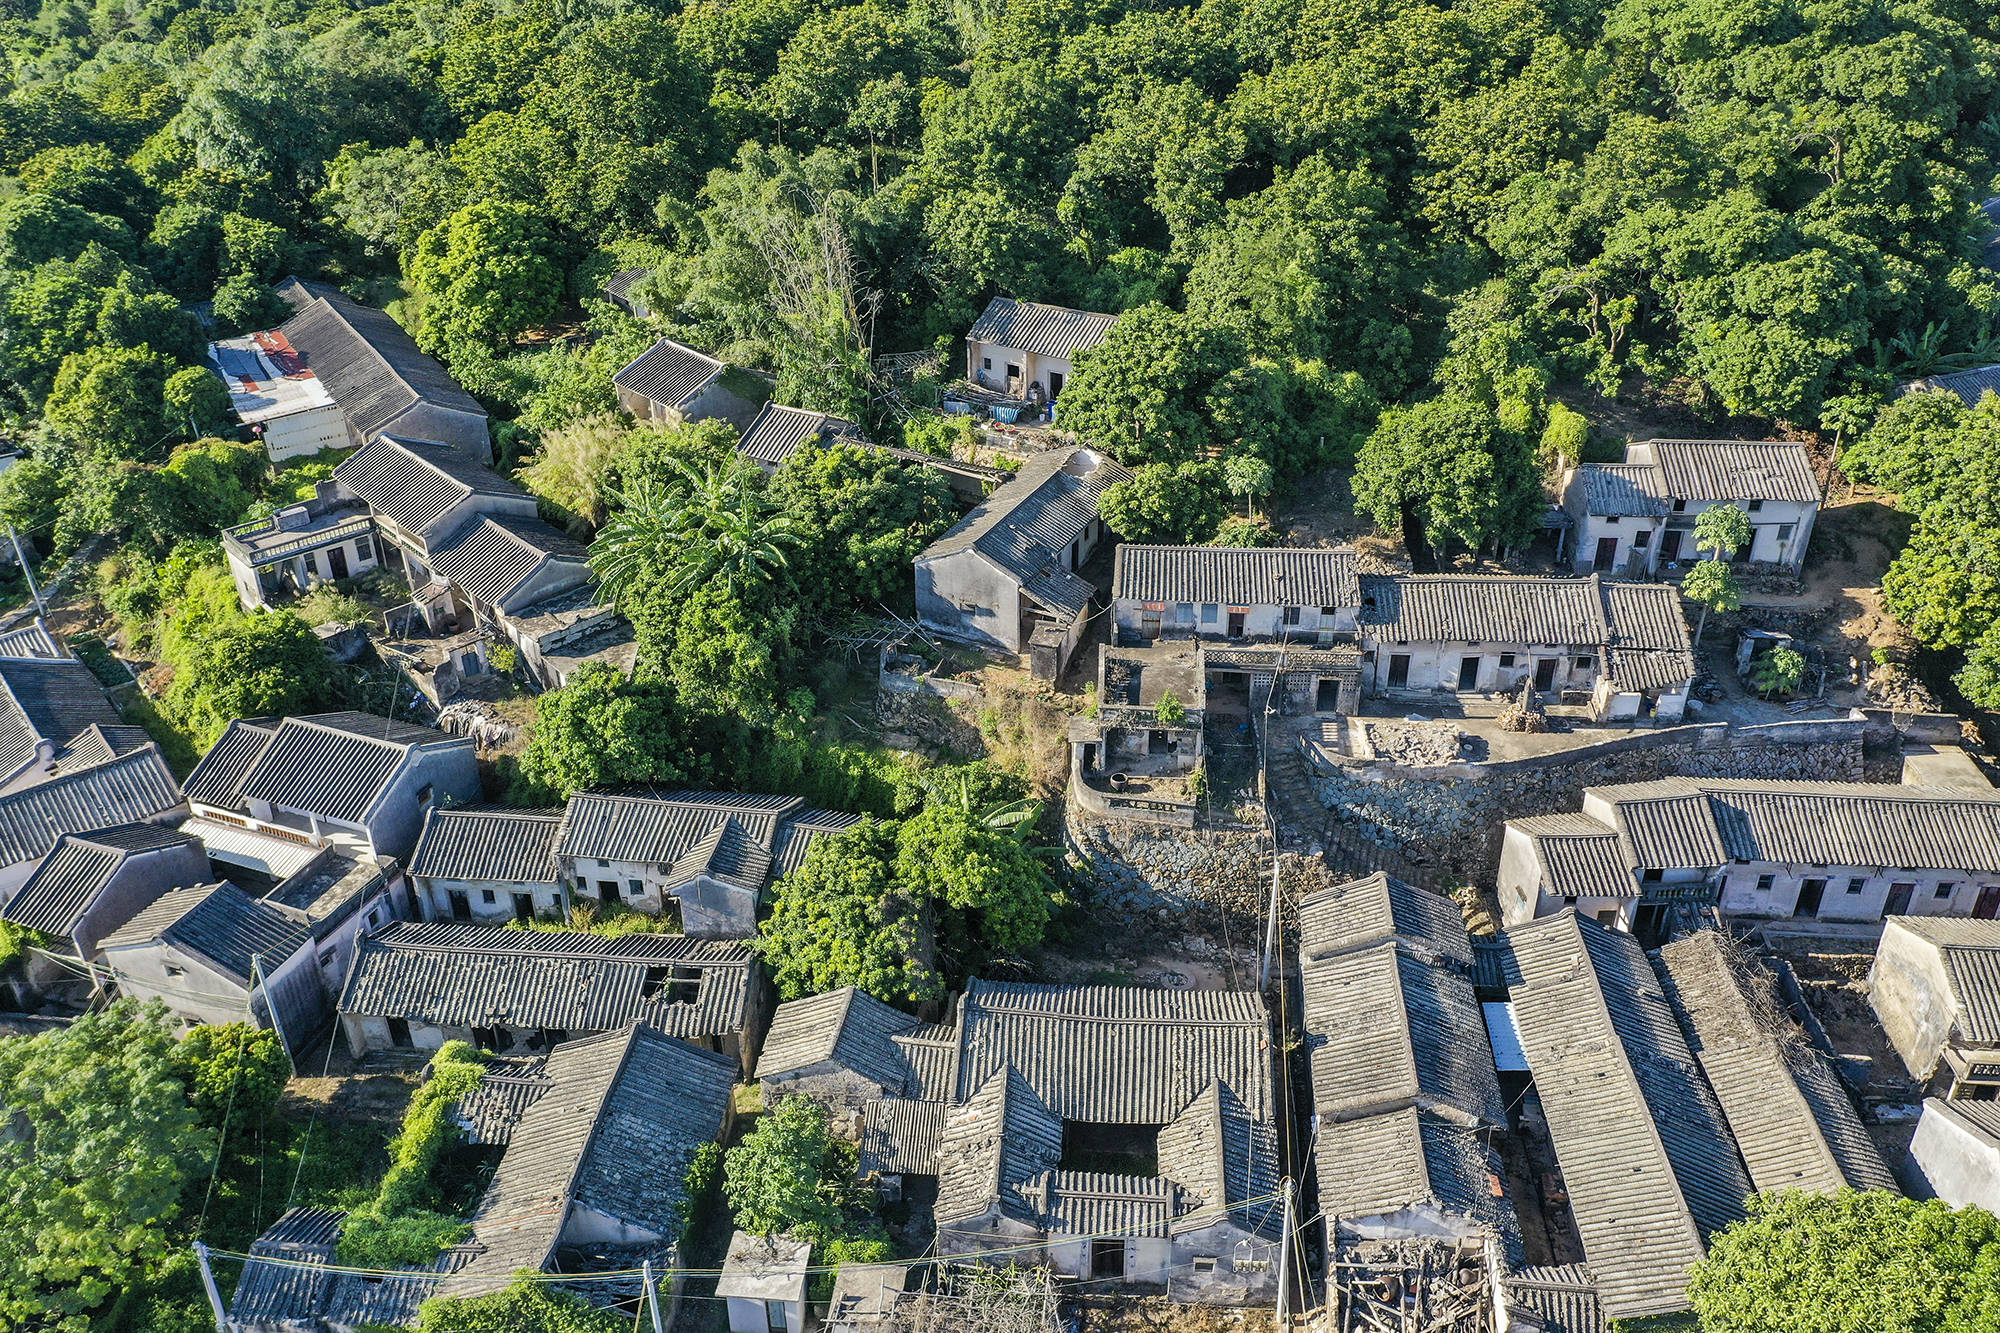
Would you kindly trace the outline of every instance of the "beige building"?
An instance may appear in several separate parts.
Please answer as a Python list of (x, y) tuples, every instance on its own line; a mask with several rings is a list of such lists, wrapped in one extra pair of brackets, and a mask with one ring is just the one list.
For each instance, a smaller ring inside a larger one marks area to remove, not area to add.
[(1738, 564), (1797, 572), (1802, 564), (1820, 504), (1821, 488), (1806, 446), (1796, 441), (1658, 440), (1630, 444), (1623, 464), (1579, 464), (1564, 478), (1563, 507), (1575, 527), (1566, 558), (1576, 571), (1642, 578), (1707, 556), (1695, 548), (1694, 523), (1702, 510), (1731, 503), (1745, 510), (1752, 527), (1752, 542), (1732, 557)]
[(1117, 316), (996, 296), (969, 331), (966, 340), (966, 378), (969, 383), (1007, 398), (1039, 403), (1053, 403), (1060, 399), (1074, 370), (1074, 359), (1103, 341)]
[(2000, 921), (1893, 916), (1886, 921), (1869, 978), (1869, 1001), (1912, 1077), (1948, 1099), (2000, 1100)]

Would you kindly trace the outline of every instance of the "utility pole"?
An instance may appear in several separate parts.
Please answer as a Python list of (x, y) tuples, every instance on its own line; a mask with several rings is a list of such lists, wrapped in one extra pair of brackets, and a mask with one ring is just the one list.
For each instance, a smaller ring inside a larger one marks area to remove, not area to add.
[(193, 1246), (198, 1262), (205, 1291), (214, 1315), (218, 1333), (229, 1333), (229, 1326), (225, 1310), (211, 1270), (208, 1247), (200, 1241), (194, 1241)]
[(1277, 1321), (1280, 1327), (1288, 1326), (1291, 1266), (1294, 1222), (1293, 1212), (1294, 1182), (1289, 1176), (1282, 1181), (1283, 1206), (1277, 1301)]
[(263, 991), (266, 1013), (295, 1073), (299, 1068), (268, 988), (268, 979), (264, 976), (261, 966), (261, 954), (251, 954), (252, 1007), (250, 1017), (255, 1018), (254, 1003), (255, 992), (259, 989)]
[(35, 583), (30, 566), (13, 525), (10, 522), (7, 526), (8, 535), (29, 588), (39, 616), (46, 616), (46, 608), (42, 596)]
[(1279, 947), (1279, 878), (1280, 874), (1279, 851), (1274, 827), (1272, 841), (1272, 853), (1273, 857), (1271, 893), (1261, 962), (1259, 991), (1267, 990), (1273, 961)]
[(664, 1333), (657, 1297), (657, 1292), (652, 1272), (650, 1258), (642, 1262), (642, 1279), (645, 1297), (650, 1313), (654, 1333)]

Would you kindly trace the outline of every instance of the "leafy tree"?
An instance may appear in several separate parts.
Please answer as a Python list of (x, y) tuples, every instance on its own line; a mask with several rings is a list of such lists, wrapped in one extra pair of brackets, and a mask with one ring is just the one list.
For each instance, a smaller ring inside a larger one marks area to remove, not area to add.
[(612, 667), (593, 663), (580, 668), (562, 688), (549, 692), (538, 701), (536, 726), (521, 759), (520, 774), (538, 800), (562, 801), (578, 791), (637, 782), (679, 782), (690, 776), (676, 760), (682, 751), (670, 690), (658, 681), (634, 681)]
[(1912, 1201), (1891, 1192), (1843, 1190), (1831, 1196), (1795, 1190), (1750, 1197), (1747, 1217), (1711, 1238), (1709, 1256), (1690, 1271), (1688, 1295), (1705, 1331), (1724, 1333), (1842, 1333), (1889, 1329), (1901, 1333), (1973, 1333), (2000, 1318), (2000, 1222), (1980, 1208), (1953, 1209), (1940, 1200)]
[(244, 275), (268, 283), (288, 266), (289, 239), (284, 228), (265, 219), (228, 212), (222, 217), (220, 226), (223, 269), (230, 275)]
[(1967, 702), (1974, 707), (1989, 710), (2000, 709), (2000, 626), (1991, 626), (1967, 650), (1964, 667), (1953, 676), (1953, 682)]
[(1762, 655), (1757, 661), (1751, 673), (1751, 682), (1761, 695), (1768, 697), (1773, 694), (1789, 694), (1795, 691), (1802, 681), (1806, 667), (1804, 657), (1791, 647), (1779, 646)]
[(130, 254), (134, 241), (129, 229), (118, 219), (91, 213), (64, 198), (30, 192), (0, 203), (0, 270), (22, 271), (50, 261), (73, 257), (94, 243), (120, 254)]
[(556, 1333), (628, 1333), (630, 1323), (617, 1311), (592, 1307), (577, 1296), (544, 1282), (524, 1279), (502, 1290), (478, 1297), (435, 1296), (424, 1301), (418, 1312), (417, 1326), (425, 1333)]
[(768, 1110), (744, 1139), (725, 1153), (724, 1194), (739, 1229), (764, 1237), (791, 1234), (814, 1240), (830, 1238), (843, 1228), (842, 1204), (847, 1188), (846, 1154), (831, 1130), (827, 1108), (811, 1098), (792, 1095)]
[(1178, 464), (1154, 463), (1136, 467), (1130, 480), (1113, 483), (1099, 494), (1099, 512), (1105, 523), (1125, 541), (1137, 543), (1189, 543), (1205, 541), (1227, 514), (1218, 466), (1209, 462), (1186, 462)]
[(422, 303), (416, 338), (425, 349), (454, 360), (476, 350), (504, 347), (528, 330), (548, 323), (556, 315), (562, 296), (561, 249), (543, 217), (526, 205), (484, 200), (465, 207), (420, 237), (408, 265), (408, 277)]
[(1711, 611), (1726, 612), (1737, 610), (1741, 605), (1740, 584), (1735, 571), (1729, 564), (1714, 560), (1696, 562), (1681, 583), (1682, 595), (1701, 608), (1694, 641), (1699, 645), (1705, 631), (1706, 620)]
[(843, 442), (795, 451), (771, 479), (769, 496), (799, 539), (799, 555), (791, 562), (793, 579), (813, 605), (829, 609), (849, 605), (870, 608), (884, 602), (906, 599), (912, 560), (955, 522), (956, 509), (949, 486), (937, 472)]
[(224, 278), (215, 290), (212, 309), (221, 331), (231, 334), (272, 328), (287, 319), (290, 309), (270, 286), (245, 273), (238, 272)]
[(93, 1312), (164, 1261), (173, 1243), (167, 1226), (179, 1215), (187, 1186), (208, 1163), (212, 1143), (183, 1084), (174, 1038), (163, 1011), (120, 1001), (108, 1010), (83, 1015), (68, 1026), (33, 1037), (0, 1041), (0, 1102), (11, 1109), (10, 1131), (0, 1138), (0, 1188), (9, 1202), (0, 1212), (0, 1324), (63, 1333), (87, 1333)]
[(193, 1105), (206, 1126), (222, 1131), (226, 1115), (238, 1128), (260, 1121), (277, 1107), (292, 1072), (291, 1061), (277, 1032), (241, 1022), (198, 1025), (179, 1041), (175, 1053)]
[(1934, 647), (1968, 648), (2000, 620), (2000, 528), (1989, 522), (1958, 522), (1943, 518), (1919, 521), (1907, 546), (1896, 556), (1882, 578), (1883, 605), (1923, 644)]
[(1573, 465), (1586, 460), (1584, 456), (1590, 440), (1590, 427), (1587, 417), (1558, 401), (1548, 403), (1547, 421), (1541, 436), (1540, 449), (1545, 464), (1554, 465), (1559, 461)]
[(180, 660), (163, 699), (164, 711), (205, 744), (221, 733), (231, 721), (242, 717), (277, 716), (318, 711), (335, 702), (332, 666), (324, 646), (299, 616), (287, 612), (240, 618), (210, 636)]
[[(796, 605), (780, 605), (749, 595), (736, 583), (717, 576), (690, 591), (674, 616), (671, 644), (665, 650), (664, 663), (684, 712), (716, 733), (719, 746), (745, 742), (744, 728), (765, 728), (774, 722), (786, 682), (794, 676), (796, 655), (802, 645), (801, 609)], [(656, 629), (642, 615), (638, 627), (641, 661), (662, 662)]]
[(1839, 465), (1854, 479), (1898, 492), (1904, 506), (1919, 513), (1951, 488), (1969, 454), (1982, 447), (1990, 448), (2000, 429), (2000, 407), (1967, 409), (1955, 394), (1926, 392), (1903, 395), (1883, 407), (1867, 430), (1841, 452)]
[(1421, 571), (1435, 568), (1436, 550), (1443, 545), (1508, 547), (1529, 540), (1540, 520), (1541, 493), (1538, 476), (1522, 439), (1501, 427), (1492, 409), (1457, 395), (1447, 394), (1386, 412), (1360, 451), (1353, 483), (1356, 506), (1385, 528), (1399, 529), (1414, 566)]
[(1245, 361), (1242, 342), (1222, 327), (1151, 304), (1125, 313), (1112, 326), (1102, 343), (1079, 356), (1061, 399), (1061, 425), (1129, 465), (1192, 460), (1218, 442), (1206, 401), (1212, 389)]
[(1717, 504), (1703, 510), (1697, 515), (1694, 526), (1694, 543), (1697, 550), (1710, 552), (1710, 560), (1722, 560), (1747, 547), (1753, 538), (1754, 530), (1746, 511), (1733, 504)]
[(801, 866), (775, 885), (772, 913), (761, 923), (754, 947), (772, 974), (773, 982), (782, 998), (793, 999), (851, 985), (889, 1002), (914, 1003), (941, 998), (945, 987), (931, 960), (930, 930), (917, 905), (901, 895), (895, 881), (897, 825), (866, 819), (836, 835), (815, 840)]
[(145, 187), (136, 173), (105, 144), (85, 142), (47, 148), (22, 164), (19, 175), (22, 188), (30, 193), (67, 202), (91, 214), (119, 219), (130, 225), (142, 219)]
[[(995, 955), (1018, 955), (1039, 945), (1063, 900), (1046, 868), (1020, 838), (986, 823), (967, 810), (936, 802), (904, 822), (897, 834), (896, 880), (904, 895), (936, 904), (940, 946), (947, 959), (970, 972)], [(1022, 837), (1033, 831), (1031, 823), (1014, 826)]]
[[(169, 419), (186, 422), (197, 435), (206, 426), (219, 426), (226, 423), (231, 410), (231, 401), (228, 389), (214, 373), (204, 367), (189, 366), (176, 371), (167, 378), (162, 390), (163, 403)], [(243, 512), (240, 505), (231, 516)]]
[(163, 442), (174, 431), (165, 400), (165, 383), (175, 369), (170, 359), (145, 347), (99, 347), (67, 356), (57, 372), (43, 417), (49, 429), (84, 452), (109, 459), (136, 458)]
[(1223, 479), (1231, 494), (1242, 497), (1245, 502), (1245, 518), (1254, 517), (1251, 501), (1254, 497), (1269, 494), (1274, 483), (1274, 473), (1269, 463), (1253, 455), (1231, 455), (1223, 460)]

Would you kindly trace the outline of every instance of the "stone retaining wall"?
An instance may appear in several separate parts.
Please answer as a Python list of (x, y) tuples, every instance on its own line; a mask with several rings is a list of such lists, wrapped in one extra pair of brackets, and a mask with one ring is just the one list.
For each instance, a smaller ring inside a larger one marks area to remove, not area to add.
[[(1227, 915), (1238, 946), (1257, 944), (1268, 909), (1269, 875), (1268, 843), (1255, 831), (1188, 829), (1103, 822), (1080, 815), (1072, 808), (1064, 830), (1067, 848), (1088, 879), (1087, 902), (1100, 923), (1175, 937), (1186, 934), (1198, 920), (1206, 930), (1217, 913)], [(1284, 854), (1280, 870), (1280, 892), (1288, 903), (1336, 880), (1319, 858)]]

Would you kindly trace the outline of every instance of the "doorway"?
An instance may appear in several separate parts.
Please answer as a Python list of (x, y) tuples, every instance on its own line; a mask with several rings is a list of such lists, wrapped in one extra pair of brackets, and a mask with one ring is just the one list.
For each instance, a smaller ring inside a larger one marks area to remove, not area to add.
[(1409, 654), (1391, 654), (1387, 684), (1389, 688), (1402, 688), (1407, 686), (1411, 658)]
[(1060, 398), (1066, 383), (1066, 378), (1063, 373), (1050, 371), (1048, 375), (1049, 385), (1049, 395), (1051, 403)]
[(1615, 564), (1619, 539), (1615, 536), (1605, 536), (1597, 540), (1592, 569), (1599, 572), (1610, 571)]
[(470, 920), (472, 916), (468, 892), (460, 890), (451, 890), (448, 895), (449, 899), (451, 916), (455, 920)]
[(399, 1017), (389, 1017), (386, 1021), (392, 1046), (399, 1049), (413, 1049), (413, 1042), (408, 1021)]
[(1982, 887), (1972, 913), (1974, 919), (1992, 920), (2000, 918), (2000, 886), (1988, 885)]
[(1553, 688), (1556, 668), (1558, 664), (1558, 659), (1550, 658), (1536, 659), (1534, 682), (1535, 692), (1547, 692)]
[(332, 576), (336, 580), (343, 580), (349, 577), (349, 569), (346, 550), (344, 546), (335, 546), (328, 549), (328, 558)]
[(515, 919), (525, 922), (532, 921), (534, 914), (533, 895), (525, 893), (514, 893), (512, 897)]
[(1125, 1244), (1122, 1238), (1098, 1238), (1091, 1241), (1091, 1275), (1093, 1279), (1122, 1279), (1125, 1274)]
[(1669, 528), (1662, 535), (1660, 550), (1660, 557), (1663, 562), (1672, 563), (1679, 560), (1683, 536), (1683, 530)]
[(1900, 915), (1907, 914), (1916, 887), (1914, 883), (1893, 883), (1884, 909), (1885, 916)]
[(1244, 637), (1246, 613), (1242, 610), (1232, 608), (1228, 613), (1227, 632), (1227, 637), (1234, 639)]
[(1825, 879), (1809, 879), (1802, 882), (1794, 910), (1792, 916), (1807, 918), (1815, 917), (1820, 908), (1827, 882)]
[(1458, 681), (1458, 688), (1462, 693), (1476, 690), (1481, 660), (1479, 656), (1466, 656), (1461, 659)]
[(1340, 682), (1336, 679), (1321, 678), (1316, 686), (1315, 711), (1323, 713), (1339, 712), (1340, 694)]

